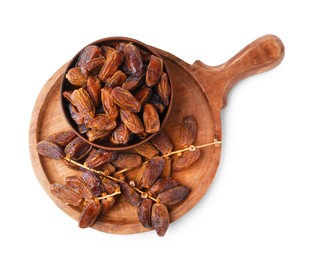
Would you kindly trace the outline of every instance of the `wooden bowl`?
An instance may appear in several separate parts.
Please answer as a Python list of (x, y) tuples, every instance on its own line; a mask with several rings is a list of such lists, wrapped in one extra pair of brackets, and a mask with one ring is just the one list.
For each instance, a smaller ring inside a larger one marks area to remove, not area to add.
[[(70, 102), (63, 97), (63, 91), (73, 91), (74, 88), (69, 82), (66, 78), (66, 75), (69, 70), (75, 66), (80, 55), (85, 48), (90, 45), (96, 45), (98, 46), (105, 45), (113, 47), (122, 42), (131, 42), (136, 46), (149, 53), (163, 59), (157, 51), (151, 47), (137, 40), (131, 38), (123, 37), (108, 37), (93, 42), (89, 44), (80, 50), (70, 61), (67, 66), (61, 79), (60, 88), (60, 96), (62, 109), (64, 116), (66, 120), (69, 125), (78, 136), (88, 143), (96, 147), (101, 148), (107, 150), (115, 150), (117, 151), (128, 150), (148, 141), (155, 136), (159, 132), (148, 134), (144, 139), (134, 136), (126, 145), (120, 144), (112, 144), (109, 140), (99, 141), (95, 141), (93, 142), (89, 141), (85, 134), (81, 134), (78, 129), (76, 122), (72, 118), (68, 106)], [(169, 71), (168, 66), (163, 60), (163, 71), (167, 73), (168, 75), (171, 93), (170, 94), (170, 103), (160, 115), (160, 128), (161, 130), (166, 123), (170, 114), (171, 109), (173, 102), (173, 93), (172, 80)]]

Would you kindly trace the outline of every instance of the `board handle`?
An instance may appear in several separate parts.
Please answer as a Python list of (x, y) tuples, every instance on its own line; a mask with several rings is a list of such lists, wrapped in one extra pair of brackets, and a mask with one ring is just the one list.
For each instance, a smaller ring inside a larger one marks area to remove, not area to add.
[(192, 66), (192, 68), (197, 77), (200, 81), (200, 84), (203, 88), (208, 98), (210, 96), (214, 96), (222, 104), (217, 104), (221, 109), (226, 106), (228, 93), (235, 84), (241, 80), (252, 75), (267, 71), (275, 67), (280, 64), (284, 56), (285, 51), (283, 43), (277, 36), (268, 34), (257, 39), (248, 45), (228, 61), (218, 66), (208, 66), (200, 61), (196, 61)]

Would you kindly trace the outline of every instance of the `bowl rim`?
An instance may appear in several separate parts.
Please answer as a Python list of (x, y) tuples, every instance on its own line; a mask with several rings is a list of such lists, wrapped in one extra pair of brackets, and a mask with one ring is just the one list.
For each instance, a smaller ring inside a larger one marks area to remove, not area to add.
[[(102, 38), (92, 42), (88, 44), (79, 50), (69, 61), (62, 75), (60, 83), (60, 101), (63, 115), (67, 123), (77, 136), (94, 147), (107, 150), (116, 151), (123, 151), (134, 148), (150, 140), (161, 131), (169, 118), (173, 102), (173, 96), (174, 96), (172, 84), (172, 79), (169, 68), (164, 59), (153, 47), (133, 38), (121, 36), (112, 36), (110, 37)], [(138, 46), (139, 46), (150, 52), (150, 54), (157, 56), (163, 60), (163, 71), (167, 73), (170, 86), (170, 100), (167, 110), (163, 119), (160, 123), (160, 129), (155, 133), (150, 134), (142, 140), (141, 139), (137, 142), (128, 145), (118, 145), (112, 144), (109, 146), (89, 141), (86, 137), (81, 134), (75, 126), (76, 124), (73, 120), (69, 115), (69, 111), (68, 106), (69, 102), (63, 97), (63, 93), (66, 89), (65, 88), (66, 78), (66, 74), (75, 64), (79, 56), (85, 48), (91, 45), (99, 45), (103, 44), (107, 42), (116, 42), (131, 42)]]

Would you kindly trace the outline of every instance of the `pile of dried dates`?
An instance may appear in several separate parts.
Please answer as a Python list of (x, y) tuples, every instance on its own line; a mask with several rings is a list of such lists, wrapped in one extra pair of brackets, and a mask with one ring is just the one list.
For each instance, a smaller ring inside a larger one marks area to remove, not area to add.
[[(52, 183), (50, 189), (51, 193), (63, 202), (78, 208), (81, 212), (79, 219), (79, 227), (84, 228), (92, 226), (99, 216), (107, 214), (121, 198), (120, 193), (125, 200), (137, 209), (139, 220), (144, 227), (156, 230), (158, 236), (164, 236), (171, 221), (169, 211), (170, 206), (180, 203), (189, 195), (190, 189), (172, 178), (172, 171), (179, 171), (188, 167), (200, 157), (200, 149), (188, 150), (178, 154), (166, 133), (160, 132), (149, 141), (131, 150), (123, 152), (108, 151), (101, 149), (96, 149), (76, 135), (73, 131), (62, 131), (51, 135), (37, 144), (37, 150), (40, 155), (53, 159), (59, 159), (67, 166), (78, 171), (76, 175), (62, 174), (67, 176), (63, 183)], [(197, 131), (197, 124), (194, 116), (188, 116), (183, 119), (180, 129), (179, 138), (180, 148), (186, 148), (191, 146), (195, 139)]]
[(109, 141), (115, 145), (125, 145), (133, 143), (159, 131), (161, 123), (165, 115), (170, 102), (171, 91), (168, 77), (164, 67), (163, 60), (130, 42), (121, 42), (111, 45), (90, 45), (84, 48), (77, 60), (75, 66), (69, 69), (65, 76), (66, 86), (62, 96), (68, 101), (68, 107), (71, 117), (76, 124), (79, 132), (87, 137), (88, 141), (102, 143)]

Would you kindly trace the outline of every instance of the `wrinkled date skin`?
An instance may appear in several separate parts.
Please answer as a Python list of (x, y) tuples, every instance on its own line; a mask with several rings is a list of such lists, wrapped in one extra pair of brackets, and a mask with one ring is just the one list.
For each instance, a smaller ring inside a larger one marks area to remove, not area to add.
[(152, 104), (145, 104), (143, 110), (143, 121), (146, 134), (147, 133), (155, 133), (159, 131), (160, 127), (160, 121), (159, 116), (157, 112)]
[(92, 150), (92, 151), (86, 159), (85, 162), (89, 168), (95, 168), (107, 162), (110, 162), (116, 158), (117, 154), (116, 152), (112, 151), (107, 151), (103, 149), (100, 149), (96, 150)]
[(87, 75), (83, 73), (80, 67), (73, 67), (75, 68), (71, 68), (67, 73), (66, 76), (65, 76), (68, 81), (73, 85), (77, 87), (81, 87), (85, 85), (87, 81)]
[(109, 116), (112, 120), (116, 120), (119, 114), (119, 110), (117, 107), (117, 106), (112, 99), (111, 95), (109, 90), (105, 88), (104, 87), (101, 91), (101, 98), (104, 111), (105, 114)]
[(134, 74), (139, 73), (142, 71), (143, 63), (142, 58), (138, 49), (135, 45), (129, 43), (127, 44), (126, 44), (123, 51), (125, 55), (126, 61), (126, 65), (131, 74)]
[(72, 92), (71, 99), (72, 104), (77, 108), (79, 112), (85, 119), (85, 120), (89, 120), (95, 116), (95, 108), (92, 100), (90, 96), (85, 89), (81, 88), (79, 89), (77, 89)]
[(76, 66), (79, 67), (80, 67), (87, 63), (91, 60), (95, 58), (99, 57), (102, 55), (102, 51), (101, 50), (98, 46), (94, 45), (90, 45), (85, 48), (84, 49), (80, 55), (77, 62)]
[(126, 110), (122, 109), (120, 109), (120, 115), (121, 119), (128, 129), (133, 133), (138, 134), (143, 132), (144, 131), (144, 127), (140, 119), (136, 114)]
[(71, 176), (68, 176), (65, 180), (66, 185), (75, 191), (79, 194), (84, 198), (88, 200), (93, 198), (93, 194), (92, 193), (86, 184), (82, 177), (75, 175)]
[(105, 62), (101, 70), (98, 75), (98, 77), (101, 81), (105, 83), (111, 78), (118, 68), (122, 63), (124, 59), (124, 55), (121, 52), (117, 51), (113, 51), (105, 61)]
[(135, 93), (134, 95), (136, 99), (140, 102), (141, 106), (148, 102), (151, 97), (152, 93), (152, 88), (150, 88), (145, 85), (144, 85), (140, 87), (139, 87)]
[(105, 190), (103, 183), (99, 176), (92, 172), (88, 171), (83, 171), (82, 173), (82, 177), (88, 187), (94, 196), (98, 196), (102, 194)]
[(63, 149), (59, 146), (51, 141), (44, 140), (37, 143), (37, 144), (36, 148), (38, 153), (43, 156), (53, 159), (62, 159), (65, 157), (65, 153)]
[(170, 101), (170, 87), (167, 74), (163, 72), (159, 83), (158, 84), (157, 91), (158, 95), (165, 106), (168, 106)]
[(135, 146), (135, 151), (142, 156), (148, 159), (150, 159), (158, 155), (159, 151), (149, 142), (146, 142), (142, 144), (136, 147)]
[(138, 192), (131, 187), (126, 181), (119, 181), (119, 185), (121, 189), (122, 194), (123, 194), (127, 201), (129, 203), (133, 206), (139, 206), (141, 201), (141, 198)]
[(88, 154), (92, 147), (92, 146), (83, 140), (79, 137), (77, 137), (70, 141), (69, 143), (65, 148), (65, 153), (72, 159), (77, 161), (81, 159)]
[(140, 155), (129, 153), (118, 153), (116, 157), (112, 162), (112, 164), (116, 167), (124, 169), (129, 168), (134, 168), (140, 166), (142, 163), (142, 159)]
[(57, 183), (54, 183), (50, 185), (50, 191), (53, 195), (59, 199), (64, 203), (76, 206), (80, 205), (82, 198), (80, 194), (79, 194), (69, 187), (68, 186)]
[(156, 231), (159, 237), (160, 236), (164, 236), (169, 226), (170, 222), (170, 218), (168, 210), (166, 206), (160, 203), (154, 203), (152, 207), (151, 219), (152, 225)]
[(99, 79), (95, 76), (89, 76), (87, 80), (86, 89), (86, 90), (90, 96), (94, 105), (94, 107), (98, 107), (100, 105), (101, 99), (101, 83)]
[(152, 87), (158, 83), (162, 74), (163, 70), (163, 60), (160, 58), (153, 55), (151, 55), (149, 64), (147, 69), (146, 76), (146, 84), (150, 87)]
[(138, 206), (137, 211), (138, 216), (140, 221), (144, 227), (149, 228), (152, 226), (151, 219), (151, 214), (153, 202), (151, 199), (145, 198), (146, 199), (142, 199), (141, 204)]
[(94, 118), (90, 119), (86, 124), (87, 127), (95, 130), (102, 131), (108, 131), (113, 130), (116, 126), (116, 121), (112, 120), (110, 117), (105, 114), (101, 113), (97, 114), (96, 114)]
[(173, 162), (173, 171), (181, 171), (182, 169), (186, 169), (199, 159), (200, 155), (200, 151), (201, 150), (197, 149), (194, 151), (190, 151), (184, 152), (182, 156)]
[(160, 132), (156, 134), (150, 141), (154, 146), (156, 148), (160, 151), (163, 155), (166, 154), (170, 153), (173, 149), (173, 145), (166, 134), (164, 132)]
[(176, 204), (180, 202), (185, 199), (188, 195), (190, 191), (189, 188), (183, 185), (178, 185), (168, 190), (161, 192), (157, 197), (158, 200), (162, 203), (169, 206), (170, 205)]
[(59, 146), (63, 148), (72, 140), (76, 137), (76, 133), (71, 130), (66, 130), (68, 131), (61, 131), (57, 133), (55, 133), (47, 137), (46, 140), (54, 143)]
[(141, 105), (137, 99), (126, 89), (124, 89), (120, 87), (115, 87), (111, 92), (111, 96), (113, 101), (120, 107), (125, 110), (132, 112), (137, 113), (140, 111), (141, 107)]
[(149, 190), (149, 194), (154, 197), (158, 196), (161, 193), (165, 191), (175, 187), (176, 186), (180, 184), (175, 180), (171, 178), (162, 178), (160, 179), (159, 179), (153, 184)]
[(179, 138), (181, 146), (184, 148), (188, 147), (194, 143), (196, 137), (197, 129), (197, 124), (196, 119), (192, 116), (188, 116), (184, 118), (181, 124), (180, 131), (180, 138)]
[(127, 78), (127, 75), (120, 70), (117, 70), (114, 74), (107, 82), (105, 85), (106, 88), (114, 88), (118, 86), (122, 86), (124, 82)]
[(165, 162), (163, 158), (161, 157), (155, 157), (151, 159), (150, 159), (146, 165), (144, 170), (142, 174), (142, 172), (138, 173), (143, 175), (140, 177), (136, 176), (138, 177), (136, 178), (140, 180), (138, 185), (139, 185), (140, 188), (150, 188), (154, 182), (155, 182), (162, 172), (164, 168), (165, 164)]
[(79, 227), (81, 228), (85, 228), (89, 227), (95, 222), (97, 218), (100, 214), (102, 210), (102, 205), (98, 199), (94, 199), (96, 200), (90, 200), (84, 207), (80, 215), (79, 220)]
[(127, 144), (131, 135), (131, 133), (130, 131), (122, 121), (121, 121), (115, 129), (112, 134), (110, 139), (112, 143), (117, 144)]

